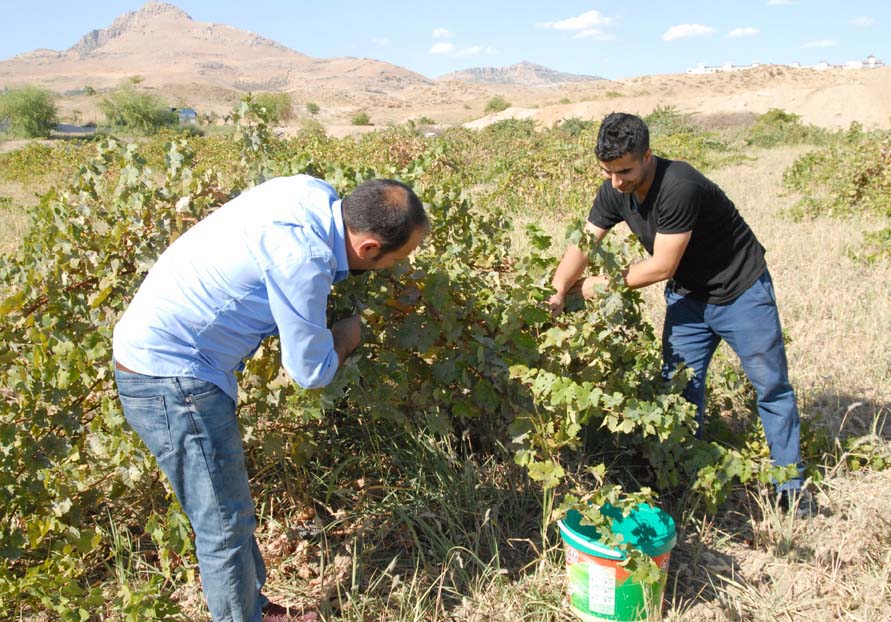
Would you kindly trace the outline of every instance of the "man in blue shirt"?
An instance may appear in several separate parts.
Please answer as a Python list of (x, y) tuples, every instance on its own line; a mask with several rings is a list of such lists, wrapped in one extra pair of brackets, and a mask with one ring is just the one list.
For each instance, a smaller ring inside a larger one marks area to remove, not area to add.
[(253, 535), (256, 524), (236, 414), (237, 390), (235, 375), (268, 335), (279, 335), (283, 367), (304, 389), (328, 385), (343, 360), (361, 343), (361, 322), (357, 315), (326, 325), (327, 299), (333, 284), (346, 278), (350, 271), (385, 269), (408, 257), (423, 239), (429, 224), (422, 204), (409, 187), (392, 180), (367, 180), (341, 201), (329, 184), (305, 175), (273, 179), (247, 191), (199, 222), (174, 242), (158, 259), (114, 330), (115, 375), (125, 417), (157, 459), (193, 526), (204, 593), (214, 622), (257, 622), (275, 619), (261, 590), (265, 580), (265, 567)]

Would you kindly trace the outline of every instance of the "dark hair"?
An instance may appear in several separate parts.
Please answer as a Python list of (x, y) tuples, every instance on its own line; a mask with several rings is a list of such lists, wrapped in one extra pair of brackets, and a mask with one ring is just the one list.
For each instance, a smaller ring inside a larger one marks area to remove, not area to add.
[(427, 229), (428, 219), (422, 203), (411, 189), (399, 181), (388, 179), (373, 179), (361, 183), (343, 201), (343, 215), (344, 223), (349, 230), (356, 233), (371, 233), (381, 240), (381, 254), (399, 249), (408, 242), (413, 232), (420, 228)]
[(649, 131), (645, 122), (639, 117), (625, 113), (611, 113), (604, 118), (599, 129), (595, 154), (600, 161), (607, 162), (617, 159), (628, 153), (641, 157), (649, 148)]

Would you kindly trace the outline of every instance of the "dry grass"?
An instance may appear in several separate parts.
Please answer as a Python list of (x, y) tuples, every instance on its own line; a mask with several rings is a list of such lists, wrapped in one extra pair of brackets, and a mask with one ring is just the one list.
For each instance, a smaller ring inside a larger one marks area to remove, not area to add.
[[(679, 543), (673, 554), (663, 616), (673, 622), (799, 621), (822, 622), (845, 620), (888, 622), (891, 614), (891, 471), (848, 473), (841, 461), (818, 487), (823, 514), (810, 521), (792, 521), (776, 510), (761, 491), (738, 491), (717, 517), (690, 519), (682, 528)], [(885, 456), (891, 454), (891, 330), (891, 265), (864, 267), (849, 260), (846, 249), (859, 243), (863, 233), (882, 224), (870, 221), (839, 221), (822, 218), (796, 223), (781, 214), (798, 199), (782, 192), (782, 173), (807, 147), (791, 147), (755, 152), (755, 160), (708, 173), (729, 194), (766, 249), (787, 337), (790, 372), (799, 397), (803, 418), (824, 428), (833, 437), (874, 434), (873, 440)], [(664, 304), (659, 285), (644, 290), (648, 314), (656, 327), (661, 326)], [(555, 237), (555, 254), (561, 253), (563, 223), (548, 221), (538, 223)], [(552, 566), (540, 580), (551, 581), (560, 568)], [(520, 233), (515, 242), (522, 248), (524, 243)], [(560, 619), (544, 615), (528, 619)], [(474, 601), (487, 602), (482, 595)], [(732, 352), (722, 346), (733, 361)]]
[[(678, 544), (673, 551), (662, 619), (674, 622), (842, 621), (887, 622), (891, 615), (891, 471), (848, 473), (842, 459), (817, 486), (822, 515), (808, 521), (794, 521), (778, 512), (762, 491), (738, 489), (718, 515), (680, 519)], [(889, 314), (891, 310), (891, 266), (864, 268), (846, 258), (846, 249), (876, 223), (820, 219), (796, 223), (780, 216), (796, 199), (782, 194), (781, 173), (805, 149), (797, 147), (756, 152), (756, 160), (711, 172), (709, 176), (726, 190), (767, 249), (789, 345), (790, 371), (800, 399), (803, 418), (825, 427), (832, 435), (859, 435), (872, 431), (881, 452), (891, 453), (886, 419), (891, 401)], [(323, 620), (454, 621), (555, 621), (573, 619), (562, 600), (564, 571), (561, 557), (552, 551), (531, 567), (506, 570), (457, 549), (440, 568), (417, 568), (405, 572), (404, 559), (377, 560), (371, 569), (356, 540), (309, 543), (292, 534), (294, 525), (283, 525), (263, 519), (258, 535), (269, 564), (268, 592), (282, 602), (300, 605), (323, 602)], [(182, 587), (179, 597), (191, 619), (205, 619), (197, 584)], [(661, 288), (655, 285), (645, 292), (650, 318), (661, 326)], [(555, 255), (561, 253), (564, 223), (555, 219), (537, 222), (556, 239)], [(16, 241), (15, 219), (2, 212), (3, 245)], [(455, 572), (475, 577), (460, 595), (449, 586)], [(520, 226), (514, 240), (519, 248), (527, 248)], [(356, 581), (358, 575), (371, 576), (371, 583)]]

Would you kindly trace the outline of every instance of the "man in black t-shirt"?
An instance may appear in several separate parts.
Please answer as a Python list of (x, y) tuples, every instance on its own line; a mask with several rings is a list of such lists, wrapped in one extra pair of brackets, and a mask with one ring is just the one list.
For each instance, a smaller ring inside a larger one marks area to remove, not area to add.
[[(813, 498), (802, 489), (799, 416), (794, 392), (788, 378), (786, 353), (771, 279), (764, 258), (764, 249), (723, 190), (687, 163), (655, 157), (650, 149), (648, 127), (639, 117), (616, 112), (603, 119), (595, 151), (605, 178), (588, 217), (587, 227), (599, 242), (615, 224), (624, 220), (651, 256), (626, 268), (623, 279), (629, 288), (639, 288), (667, 280), (665, 291), (667, 306), (663, 334), (663, 374), (667, 377), (682, 363), (692, 368), (695, 374), (684, 394), (696, 407), (700, 426), (704, 415), (706, 372), (711, 359), (722, 338), (733, 348), (757, 393), (759, 414), (764, 427), (773, 462), (778, 466), (798, 465), (799, 476), (778, 485), (782, 503), (795, 505), (798, 516), (814, 513)], [(556, 293), (548, 300), (552, 314), (561, 313), (568, 293), (577, 289), (589, 299), (606, 280), (601, 275), (581, 278), (588, 263), (587, 254), (574, 245), (568, 246), (552, 280)]]

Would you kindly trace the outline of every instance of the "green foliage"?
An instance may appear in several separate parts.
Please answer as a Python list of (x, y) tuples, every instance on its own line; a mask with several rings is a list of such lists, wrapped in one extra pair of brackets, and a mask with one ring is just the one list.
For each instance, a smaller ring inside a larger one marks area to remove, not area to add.
[(651, 134), (655, 136), (677, 134), (697, 134), (698, 128), (691, 122), (689, 114), (682, 113), (673, 106), (657, 106), (650, 114), (644, 117)]
[(835, 139), (829, 146), (808, 153), (799, 158), (783, 175), (786, 188), (803, 195), (793, 211), (795, 217), (813, 217), (819, 215), (842, 217), (853, 215), (891, 216), (891, 135), (888, 131), (865, 133), (859, 124), (853, 124), (848, 131)]
[(89, 85), (88, 85), (84, 87), (83, 91), (85, 95), (89, 96), (93, 96), (97, 93), (96, 92), (95, 88)]
[(114, 521), (130, 521), (152, 514), (139, 509), (155, 465), (135, 438), (123, 429), (123, 419), (111, 388), (110, 350), (111, 330), (134, 288), (160, 251), (208, 206), (206, 181), (193, 176), (187, 164), (191, 156), (184, 144), (169, 144), (166, 155), (167, 169), (159, 185), (134, 145), (123, 146), (112, 141), (101, 144), (95, 158), (82, 168), (62, 192), (48, 192), (34, 211), (31, 227), (17, 256), (0, 260), (0, 290), (6, 293), (0, 305), (4, 314), (0, 406), (0, 481), (5, 501), (0, 507), (0, 548), (7, 562), (0, 568), (0, 606), (3, 610), (42, 609), (56, 612), (62, 620), (88, 619), (90, 610), (104, 600), (93, 574), (104, 566), (103, 543), (108, 543), (108, 512)]
[(590, 132), (595, 125), (595, 122), (590, 120), (585, 120), (575, 117), (564, 119), (557, 125), (559, 130), (565, 133), (570, 137), (577, 137), (586, 132)]
[(352, 116), (351, 121), (352, 125), (359, 126), (364, 126), (371, 125), (370, 117), (366, 111), (360, 111)]
[(113, 128), (124, 129), (135, 133), (152, 134), (165, 127), (176, 125), (178, 119), (176, 114), (158, 97), (135, 89), (132, 82), (124, 85), (100, 101), (99, 107), (105, 115), (107, 124)]
[(66, 141), (47, 144), (31, 142), (18, 149), (0, 154), (0, 179), (30, 185), (41, 184), (44, 180), (66, 179), (73, 175), (94, 150), (92, 146), (78, 142)]
[(881, 262), (885, 262), (891, 260), (891, 228), (885, 228), (875, 231), (865, 233), (861, 246), (858, 248), (849, 249), (848, 254), (853, 260), (869, 265)]
[(271, 93), (267, 92), (258, 94), (253, 96), (253, 102), (258, 106), (265, 109), (268, 123), (279, 124), (289, 121), (293, 117), (292, 106), (292, 99), (289, 93)]
[(320, 107), (317, 103), (311, 102), (307, 102), (305, 106), (306, 111), (311, 115), (317, 115), (320, 111)]
[(58, 122), (57, 109), (52, 95), (47, 91), (34, 86), (27, 86), (19, 89), (7, 90), (0, 92), (0, 126), (5, 119), (8, 124), (7, 132), (12, 135), (24, 138), (36, 138), (47, 137)]
[[(306, 173), (327, 179), (343, 194), (370, 177), (396, 177), (411, 185), (428, 208), (433, 226), (423, 246), (404, 266), (339, 283), (331, 297), (330, 316), (341, 317), (363, 302), (364, 343), (324, 391), (302, 391), (281, 374), (277, 339), (267, 340), (241, 373), (239, 409), (249, 467), (258, 498), (315, 499), (332, 512), (356, 512), (353, 478), (373, 478), (382, 483), (361, 502), (418, 565), (440, 566), (460, 543), (481, 559), (498, 559), (492, 521), (465, 508), (497, 507), (509, 495), (481, 487), (471, 471), (480, 458), (506, 474), (502, 485), (517, 498), (516, 516), (528, 517), (537, 511), (541, 539), (549, 540), (551, 521), (565, 509), (609, 502), (620, 510), (656, 497), (656, 491), (685, 484), (712, 508), (735, 480), (767, 482), (773, 474), (762, 438), (755, 435), (708, 444), (692, 436), (693, 408), (680, 397), (686, 371), (662, 381), (658, 338), (641, 313), (641, 295), (624, 287), (618, 270), (640, 251), (615, 239), (591, 252), (592, 268), (613, 278), (596, 301), (574, 301), (563, 316), (553, 319), (545, 308), (557, 245), (537, 226), (527, 228), (528, 251), (512, 248), (513, 216), (560, 210), (582, 211), (601, 182), (592, 150), (597, 127), (584, 123), (538, 131), (530, 120), (505, 122), (479, 132), (460, 127), (431, 138), (404, 126), (344, 140), (309, 132), (284, 142), (272, 137), (267, 110), (248, 97), (234, 110), (232, 135), (183, 139), (171, 133), (129, 145), (105, 140), (67, 183), (43, 196), (18, 255), (1, 259), (0, 389), (0, 610), (74, 620), (115, 615), (158, 620), (177, 615), (170, 593), (195, 573), (193, 550), (184, 516), (158, 479), (155, 461), (125, 425), (115, 394), (110, 363), (111, 329), (157, 256), (197, 219), (245, 188), (273, 176)], [(708, 159), (710, 143), (676, 131), (669, 149)], [(637, 555), (632, 571), (652, 580), (653, 568)], [(594, 249), (579, 227), (571, 228), (570, 241)]]
[(785, 145), (805, 143), (818, 144), (825, 141), (828, 134), (827, 130), (810, 125), (801, 124), (800, 116), (774, 107), (767, 112), (759, 116), (749, 130), (745, 140), (747, 144), (763, 147), (772, 147), (780, 144)]
[(487, 103), (484, 110), (487, 113), (499, 112), (505, 110), (511, 106), (511, 103), (506, 100), (503, 96), (498, 95), (491, 98)]

